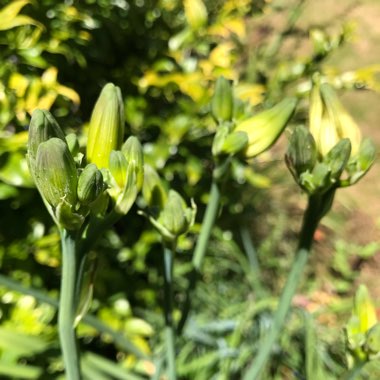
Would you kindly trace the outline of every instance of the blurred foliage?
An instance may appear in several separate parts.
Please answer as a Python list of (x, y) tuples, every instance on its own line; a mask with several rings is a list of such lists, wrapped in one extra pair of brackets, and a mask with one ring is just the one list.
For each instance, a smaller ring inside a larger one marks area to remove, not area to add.
[[(235, 94), (250, 110), (265, 109), (289, 94), (305, 99), (311, 87), (311, 75), (317, 71), (337, 89), (366, 88), (379, 91), (379, 65), (343, 72), (325, 65), (324, 61), (354, 34), (352, 24), (346, 24), (330, 33), (318, 25), (311, 30), (300, 30), (296, 23), (302, 12), (305, 1), (191, 0), (151, 0), (15, 1), (0, 0), (0, 231), (0, 377), (12, 379), (60, 379), (63, 371), (55, 323), (60, 261), (59, 237), (32, 183), (25, 159), (28, 122), (35, 107), (49, 109), (67, 131), (83, 132), (101, 87), (108, 81), (120, 86), (124, 95), (127, 133), (136, 135), (143, 144), (146, 162), (158, 170), (174, 189), (195, 200), (199, 210), (199, 219), (188, 236), (180, 239), (175, 268), (175, 297), (178, 316), (187, 282), (191, 252), (207, 199), (212, 169), (211, 144), (216, 126), (208, 112), (214, 81), (222, 75), (236, 83)], [(194, 311), (178, 347), (178, 372), (183, 379), (237, 379), (260, 347), (260, 337), (269, 329), (276, 300), (268, 295), (268, 289), (277, 293), (287, 272), (298, 222), (288, 218), (292, 211), (265, 197), (273, 182), (286, 184), (285, 199), (294, 191), (277, 167), (282, 154), (275, 150), (245, 165), (236, 160), (232, 164), (232, 177), (225, 185), (223, 213), (212, 235), (202, 281), (193, 302)], [(85, 379), (138, 379), (150, 377), (156, 368), (160, 368), (162, 343), (162, 280), (160, 263), (160, 238), (144, 218), (132, 212), (111, 231), (105, 231), (96, 248), (99, 268), (95, 284), (95, 298), (90, 311), (92, 319), (79, 325)], [(275, 354), (267, 375), (269, 379), (310, 378), (310, 372), (324, 379), (338, 378), (345, 369), (345, 352), (339, 326), (327, 328), (302, 305), (296, 307), (282, 340), (275, 348)], [(340, 275), (336, 286), (337, 292), (348, 292), (353, 278), (350, 263), (352, 255), (364, 261), (378, 250), (378, 243), (359, 248), (338, 240), (332, 268)], [(304, 43), (309, 53), (300, 58), (295, 51)], [(307, 114), (301, 106), (296, 119), (304, 123)], [(348, 318), (348, 306), (342, 303), (338, 312)], [(86, 148), (85, 136), (80, 135), (81, 150)], [(378, 362), (374, 361), (372, 372), (380, 371)], [(250, 233), (254, 227), (257, 232), (251, 242)], [(272, 20), (283, 20), (276, 26)]]

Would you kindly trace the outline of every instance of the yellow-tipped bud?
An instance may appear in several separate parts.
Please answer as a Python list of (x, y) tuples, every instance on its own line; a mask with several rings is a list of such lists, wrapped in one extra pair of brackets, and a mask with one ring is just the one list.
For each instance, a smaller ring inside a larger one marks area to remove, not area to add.
[(245, 156), (248, 158), (255, 157), (269, 148), (274, 144), (286, 126), (294, 112), (297, 102), (296, 98), (286, 98), (275, 106), (239, 123), (234, 131), (241, 131), (246, 133), (248, 137), (248, 146), (245, 151)]
[(89, 127), (87, 149), (87, 161), (96, 164), (98, 168), (109, 168), (110, 151), (119, 149), (122, 143), (124, 132), (124, 107), (120, 88), (109, 82), (102, 90), (93, 110)]
[(310, 106), (309, 121), (310, 131), (315, 139), (319, 153), (323, 158), (341, 139), (348, 138), (351, 143), (351, 155), (355, 155), (359, 152), (359, 148), (361, 143), (361, 134), (360, 130), (352, 118), (341, 104), (332, 88), (326, 83), (320, 85), (316, 83), (313, 87), (310, 94)]

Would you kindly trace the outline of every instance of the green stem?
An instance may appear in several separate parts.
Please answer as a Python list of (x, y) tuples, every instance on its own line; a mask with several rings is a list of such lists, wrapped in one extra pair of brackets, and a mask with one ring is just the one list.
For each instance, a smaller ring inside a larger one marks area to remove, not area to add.
[(209, 202), (207, 205), (204, 217), (202, 222), (201, 229), (194, 251), (192, 261), (193, 268), (190, 273), (188, 285), (181, 318), (178, 325), (177, 333), (181, 334), (186, 323), (190, 311), (192, 294), (195, 289), (196, 285), (201, 269), (212, 230), (219, 210), (221, 194), (217, 181), (214, 178), (210, 190)]
[[(94, 316), (88, 314), (83, 317), (82, 321), (89, 326), (91, 326), (99, 332), (110, 336), (117, 345), (122, 349), (133, 354), (139, 358), (144, 359), (149, 359), (148, 356), (130, 341), (123, 336), (118, 330), (113, 329)], [(59, 308), (59, 302), (47, 294), (31, 287), (26, 287), (14, 280), (1, 274), (0, 275), (0, 285), (6, 287), (22, 294), (30, 295), (40, 302), (45, 303), (57, 309)]]
[(276, 343), (284, 324), (299, 282), (309, 257), (315, 231), (321, 218), (322, 218), (331, 206), (335, 190), (333, 190), (323, 195), (314, 195), (309, 197), (308, 201), (308, 205), (304, 215), (302, 228), (300, 234), (298, 250), (281, 296), (279, 302), (270, 331), (260, 346), (259, 352), (252, 365), (248, 370), (243, 378), (245, 380), (257, 380), (264, 367), (269, 359), (273, 345)]
[(164, 281), (164, 306), (165, 328), (165, 334), (166, 352), (168, 375), (168, 380), (176, 380), (176, 375), (175, 360), (176, 356), (175, 351), (175, 331), (173, 323), (173, 280), (172, 282), (173, 274), (173, 257), (175, 250), (175, 243), (173, 243), (173, 247), (171, 248), (164, 246), (163, 259)]
[(74, 323), (77, 303), (76, 296), (76, 290), (78, 263), (76, 240), (75, 234), (63, 229), (61, 232), (62, 256), (62, 272), (58, 318), (58, 325), (60, 341), (66, 375), (68, 380), (81, 380), (80, 364), (80, 360)]

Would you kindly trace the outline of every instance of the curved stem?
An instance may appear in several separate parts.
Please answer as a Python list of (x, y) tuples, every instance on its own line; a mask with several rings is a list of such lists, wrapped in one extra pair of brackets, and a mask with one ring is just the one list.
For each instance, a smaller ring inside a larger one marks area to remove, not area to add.
[(81, 380), (80, 365), (80, 360), (74, 323), (75, 319), (77, 301), (76, 296), (77, 270), (78, 262), (76, 244), (76, 238), (74, 234), (66, 230), (61, 230), (62, 257), (62, 272), (58, 318), (58, 325), (60, 342), (66, 374), (68, 380)]
[(321, 218), (322, 218), (331, 206), (335, 190), (323, 195), (313, 195), (309, 197), (307, 209), (304, 214), (303, 223), (299, 239), (298, 250), (281, 296), (279, 302), (270, 331), (260, 346), (259, 352), (252, 365), (248, 370), (243, 378), (245, 380), (257, 380), (261, 372), (269, 359), (273, 345), (276, 343), (284, 324), (299, 282), (309, 257), (315, 231)]
[(175, 359), (176, 356), (175, 351), (175, 330), (173, 324), (173, 288), (172, 284), (173, 270), (173, 257), (175, 250), (175, 243), (173, 243), (173, 249), (170, 248), (165, 245), (163, 255), (164, 284), (164, 305), (165, 327), (166, 355), (167, 360), (168, 376), (168, 380), (176, 380), (176, 376)]
[(217, 181), (214, 178), (210, 190), (209, 202), (207, 205), (204, 217), (202, 222), (201, 229), (194, 251), (192, 261), (193, 268), (190, 273), (188, 286), (186, 292), (186, 296), (182, 312), (181, 318), (178, 325), (177, 332), (180, 335), (185, 325), (190, 311), (192, 294), (195, 289), (196, 285), (201, 269), (212, 230), (219, 210), (221, 194)]

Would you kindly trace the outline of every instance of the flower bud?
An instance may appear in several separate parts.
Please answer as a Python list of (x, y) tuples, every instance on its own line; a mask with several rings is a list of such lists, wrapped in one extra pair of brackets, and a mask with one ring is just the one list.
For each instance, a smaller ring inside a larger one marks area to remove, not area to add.
[(31, 173), (34, 178), (35, 172), (35, 162), (39, 145), (44, 142), (53, 137), (55, 137), (65, 141), (65, 136), (62, 130), (54, 118), (49, 111), (37, 109), (33, 112), (29, 127), (28, 142), (28, 161)]
[(98, 168), (108, 168), (109, 164), (110, 154), (112, 150), (117, 150), (121, 145), (124, 133), (124, 106), (120, 88), (109, 82), (102, 90), (93, 110), (89, 126), (87, 149), (87, 161), (96, 164)]
[(79, 148), (79, 143), (77, 135), (75, 133), (71, 133), (67, 135), (66, 136), (66, 140), (69, 150), (73, 157), (77, 156), (77, 155), (79, 152), (80, 146)]
[(127, 179), (127, 174), (128, 164), (127, 159), (126, 159), (124, 154), (120, 151), (112, 151), (110, 155), (109, 168), (110, 171), (112, 175), (120, 189), (124, 189)]
[(144, 180), (142, 190), (142, 194), (146, 204), (151, 208), (163, 208), (165, 203), (167, 199), (167, 195), (163, 185), (159, 176), (155, 170), (149, 165), (144, 165)]
[(352, 118), (347, 112), (339, 101), (333, 89), (326, 83), (319, 85), (317, 82), (313, 87), (310, 94), (310, 111), (309, 115), (310, 131), (315, 138), (319, 153), (324, 157), (341, 139), (348, 138), (351, 143), (351, 155), (353, 156), (358, 153), (361, 140), (361, 135), (360, 130)]
[(225, 121), (229, 121), (232, 119), (234, 102), (231, 85), (227, 79), (223, 77), (219, 77), (216, 82), (214, 94), (211, 103), (211, 111), (213, 116), (219, 123)]
[(339, 141), (330, 151), (326, 156), (323, 161), (329, 166), (331, 179), (334, 181), (339, 179), (348, 162), (351, 152), (351, 144), (349, 139), (346, 138)]
[(255, 157), (272, 146), (278, 138), (292, 116), (298, 101), (294, 98), (286, 98), (278, 104), (270, 109), (263, 111), (256, 115), (239, 123), (234, 131), (242, 131), (247, 133), (248, 137), (248, 146), (245, 152), (245, 157), (250, 158)]
[(190, 227), (194, 224), (196, 209), (194, 202), (191, 208), (188, 208), (182, 197), (174, 190), (170, 190), (165, 204), (159, 215), (158, 221), (151, 217), (150, 220), (160, 233), (165, 240), (172, 241), (182, 234), (186, 233)]
[(97, 168), (95, 164), (88, 164), (84, 169), (80, 175), (78, 179), (78, 186), (77, 191), (78, 199), (82, 204), (87, 205), (91, 203), (96, 200), (103, 191), (104, 187), (103, 178), (101, 171)]
[(246, 133), (242, 131), (236, 131), (229, 134), (224, 141), (224, 143), (222, 149), (222, 153), (227, 154), (235, 154), (239, 152), (245, 148), (248, 144), (248, 137)]
[(290, 138), (288, 150), (285, 156), (285, 160), (287, 165), (293, 176), (298, 183), (299, 176), (303, 173), (307, 171), (311, 172), (315, 165), (317, 161), (317, 151), (315, 141), (313, 137), (308, 130), (308, 129), (302, 126), (297, 126), (292, 134)]
[(229, 127), (226, 125), (220, 125), (217, 130), (213, 140), (212, 149), (212, 153), (214, 157), (215, 157), (221, 154), (223, 149), (223, 146), (227, 137), (229, 133)]
[(67, 144), (61, 139), (53, 137), (47, 141), (40, 143), (37, 153), (35, 168), (35, 178), (36, 184), (43, 198), (54, 208), (58, 206), (63, 200), (71, 206), (75, 205), (77, 198), (77, 171), (74, 160), (69, 151)]
[(130, 136), (127, 140), (122, 147), (122, 151), (129, 165), (134, 165), (136, 177), (136, 184), (138, 191), (142, 189), (144, 179), (144, 175), (143, 152), (142, 147), (138, 139), (134, 136)]
[(380, 323), (376, 323), (375, 325), (371, 327), (369, 331), (367, 333), (365, 345), (365, 349), (371, 360), (373, 358), (378, 358), (380, 353)]

